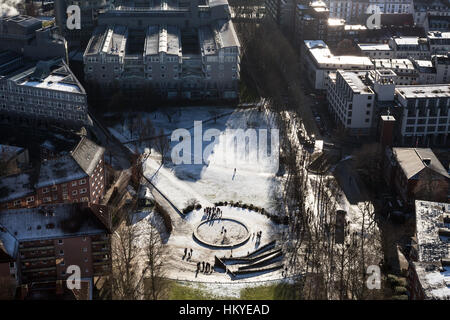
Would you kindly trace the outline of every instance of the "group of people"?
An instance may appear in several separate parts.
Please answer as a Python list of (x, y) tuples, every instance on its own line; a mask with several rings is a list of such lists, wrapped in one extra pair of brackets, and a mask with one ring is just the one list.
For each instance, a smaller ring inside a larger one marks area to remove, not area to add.
[(208, 215), (207, 216), (207, 220), (211, 220), (217, 218), (221, 219), (222, 217), (222, 211), (220, 208), (216, 207), (205, 207), (204, 210), (204, 214)]
[(186, 260), (190, 260), (192, 257), (193, 250), (191, 247), (188, 251), (188, 248), (185, 248), (184, 250), (184, 254), (183, 259), (186, 258)]
[(202, 262), (198, 262), (197, 264), (197, 268), (196, 273), (201, 272), (205, 274), (209, 274), (212, 273), (213, 270), (213, 266), (208, 262), (205, 263), (204, 261)]

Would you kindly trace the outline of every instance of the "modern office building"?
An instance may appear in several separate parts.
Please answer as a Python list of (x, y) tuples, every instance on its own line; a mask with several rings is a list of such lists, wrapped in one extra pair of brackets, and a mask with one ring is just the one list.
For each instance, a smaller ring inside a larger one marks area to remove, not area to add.
[(149, 87), (164, 97), (171, 98), (195, 99), (202, 98), (233, 99), (238, 98), (238, 86), (240, 67), (240, 44), (230, 16), (228, 2), (224, 0), (201, 2), (194, 0), (190, 2), (161, 1), (151, 7), (119, 6), (99, 16), (98, 26), (94, 32), (84, 53), (84, 60), (86, 81), (98, 83), (104, 87), (119, 86), (126, 89)]

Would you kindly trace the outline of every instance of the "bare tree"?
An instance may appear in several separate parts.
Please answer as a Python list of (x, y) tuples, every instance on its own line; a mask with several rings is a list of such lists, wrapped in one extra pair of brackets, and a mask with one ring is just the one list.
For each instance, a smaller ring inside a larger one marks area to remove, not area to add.
[(165, 278), (165, 248), (162, 243), (160, 235), (156, 229), (150, 226), (148, 231), (146, 251), (147, 261), (148, 276), (145, 281), (146, 289), (145, 287), (146, 293), (145, 294), (148, 299), (153, 300), (158, 300), (163, 298), (168, 284), (167, 280)]
[(141, 299), (143, 295), (143, 283), (145, 276), (145, 269), (142, 271), (139, 263), (140, 255), (140, 249), (137, 245), (137, 242), (139, 235), (136, 225), (123, 223), (116, 231), (113, 235), (112, 240), (112, 277), (111, 275), (112, 285), (113, 299), (122, 300), (134, 300)]
[(154, 142), (154, 146), (156, 151), (161, 154), (161, 163), (164, 164), (165, 160), (165, 158), (170, 149), (170, 142), (168, 137), (164, 134), (164, 130), (161, 128), (159, 131), (159, 135), (155, 138)]

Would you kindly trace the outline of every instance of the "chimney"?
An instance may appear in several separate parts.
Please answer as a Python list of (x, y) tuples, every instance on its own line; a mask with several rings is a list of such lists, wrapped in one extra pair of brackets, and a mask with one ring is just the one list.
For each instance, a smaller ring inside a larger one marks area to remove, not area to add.
[(388, 113), (388, 115), (383, 115), (382, 114), (381, 119), (380, 142), (382, 146), (383, 150), (387, 147), (392, 147), (393, 143), (393, 139), (395, 123), (396, 121), (394, 117)]
[(62, 280), (57, 280), (56, 283), (56, 289), (55, 291), (56, 295), (62, 295), (64, 293), (63, 282)]

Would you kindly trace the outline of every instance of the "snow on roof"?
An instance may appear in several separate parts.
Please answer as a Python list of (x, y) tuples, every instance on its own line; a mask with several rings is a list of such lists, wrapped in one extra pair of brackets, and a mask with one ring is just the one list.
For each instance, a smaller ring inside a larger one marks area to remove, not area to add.
[(366, 56), (349, 56), (345, 55), (337, 56), (333, 55), (327, 45), (321, 40), (305, 40), (304, 42), (309, 51), (318, 64), (326, 64), (328, 68), (344, 68), (350, 66), (368, 67), (372, 68), (373, 64), (370, 58)]
[(46, 161), (41, 164), (38, 181), (35, 188), (40, 188), (46, 186), (54, 185), (66, 182), (83, 178), (88, 176), (78, 164), (71, 156), (63, 156), (58, 158)]
[(358, 44), (358, 47), (363, 51), (379, 51), (379, 50), (383, 51), (387, 51), (391, 50), (391, 49), (388, 44), (373, 44), (370, 43), (366, 44)]
[(428, 299), (450, 300), (450, 267), (440, 267), (439, 264), (433, 263), (413, 262), (414, 267), (416, 271), (417, 275), (426, 297)]
[(0, 180), (0, 202), (5, 202), (10, 201), (14, 199), (18, 199), (34, 193), (34, 189), (32, 187), (31, 179), (30, 175), (26, 173), (18, 174), (2, 177)]
[[(28, 241), (60, 238), (66, 237), (97, 234), (107, 232), (106, 228), (95, 215), (90, 208), (79, 203), (74, 204), (60, 204), (42, 208), (19, 209), (2, 211), (0, 215), (0, 226), (4, 227), (0, 233), (0, 238), (7, 238), (6, 234), (12, 235), (17, 241)], [(8, 236), (11, 242), (10, 236)]]
[(450, 229), (450, 224), (445, 222), (444, 215), (450, 215), (450, 204), (418, 200), (415, 201), (416, 217), (416, 236), (418, 257), (418, 261), (423, 262), (436, 262), (443, 258), (450, 258), (450, 238), (439, 233), (440, 229), (445, 228)]
[(38, 182), (36, 188), (63, 183), (64, 182), (80, 179), (84, 177), (92, 175), (94, 170), (106, 150), (85, 137), (83, 137), (73, 151), (69, 155), (46, 161), (41, 164)]

